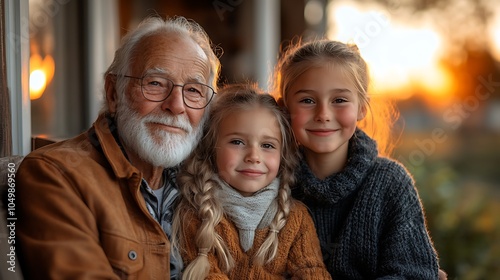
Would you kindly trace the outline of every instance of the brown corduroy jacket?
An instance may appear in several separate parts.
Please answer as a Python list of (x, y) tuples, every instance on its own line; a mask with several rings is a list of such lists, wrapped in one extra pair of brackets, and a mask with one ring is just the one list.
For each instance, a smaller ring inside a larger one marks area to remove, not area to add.
[(28, 279), (170, 279), (170, 243), (162, 228), (149, 214), (140, 191), (142, 175), (125, 157), (110, 131), (106, 118), (100, 116), (90, 130), (72, 139), (44, 147), (29, 154), (20, 166), (16, 176), (16, 209), (18, 216), (16, 228), (17, 247), (24, 276)]
[[(279, 242), (279, 249), (276, 257), (270, 263), (260, 266), (252, 263), (252, 259), (266, 238), (269, 232), (269, 227), (256, 230), (253, 246), (245, 253), (241, 247), (239, 241), (238, 228), (229, 220), (224, 217), (216, 228), (217, 232), (227, 244), (229, 250), (235, 261), (235, 267), (227, 274), (223, 274), (213, 253), (208, 254), (211, 266), (209, 276), (205, 279), (212, 280), (241, 279), (250, 280), (304, 279), (317, 280), (332, 279), (323, 262), (319, 242), (313, 222), (306, 208), (301, 202), (295, 201), (291, 209), (286, 225), (278, 234)], [(200, 225), (200, 221), (193, 209), (185, 217), (183, 226), (184, 230), (183, 242), (186, 247), (181, 249), (185, 267), (199, 254), (194, 241), (196, 233)]]

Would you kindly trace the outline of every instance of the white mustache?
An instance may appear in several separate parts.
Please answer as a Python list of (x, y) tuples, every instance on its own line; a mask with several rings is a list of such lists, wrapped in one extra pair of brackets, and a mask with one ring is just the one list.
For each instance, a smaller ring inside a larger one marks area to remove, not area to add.
[(144, 117), (143, 117), (141, 121), (142, 123), (153, 122), (151, 123), (156, 123), (168, 126), (176, 127), (186, 131), (187, 133), (191, 133), (193, 129), (187, 118), (178, 116), (162, 116), (152, 115), (148, 115)]

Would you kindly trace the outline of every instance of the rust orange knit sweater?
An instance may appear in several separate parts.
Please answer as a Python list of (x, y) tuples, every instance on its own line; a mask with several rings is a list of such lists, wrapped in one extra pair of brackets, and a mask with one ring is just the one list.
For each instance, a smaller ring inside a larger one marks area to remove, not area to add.
[[(263, 266), (259, 266), (252, 263), (252, 258), (264, 241), (269, 231), (269, 227), (257, 230), (252, 248), (245, 253), (240, 245), (238, 231), (234, 224), (224, 217), (216, 229), (226, 243), (235, 261), (235, 265), (228, 275), (224, 274), (219, 267), (217, 259), (212, 252), (208, 255), (211, 266), (210, 273), (206, 279), (214, 280), (227, 279), (261, 280), (282, 279), (309, 279), (313, 280), (332, 279), (323, 262), (319, 243), (313, 222), (305, 206), (297, 201), (293, 201), (289, 217), (285, 226), (278, 234), (279, 242), (279, 250), (275, 259)], [(184, 231), (183, 242), (186, 246), (181, 252), (186, 267), (197, 256), (198, 250), (194, 242), (196, 233), (201, 222), (194, 211), (189, 211), (183, 223)]]

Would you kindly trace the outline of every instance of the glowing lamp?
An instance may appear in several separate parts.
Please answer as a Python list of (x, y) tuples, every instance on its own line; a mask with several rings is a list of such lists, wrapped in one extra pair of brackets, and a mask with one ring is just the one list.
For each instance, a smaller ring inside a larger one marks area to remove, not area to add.
[(41, 55), (35, 54), (30, 57), (30, 74), (29, 81), (30, 95), (30, 99), (33, 100), (40, 98), (43, 94), (47, 86), (51, 81), (53, 77), (55, 70), (55, 64), (52, 56), (48, 55), (42, 60)]

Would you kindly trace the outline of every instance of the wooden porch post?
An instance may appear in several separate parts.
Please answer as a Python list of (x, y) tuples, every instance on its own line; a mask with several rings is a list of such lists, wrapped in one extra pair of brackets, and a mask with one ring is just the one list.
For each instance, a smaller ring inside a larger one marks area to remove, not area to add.
[(5, 0), (0, 0), (0, 157), (3, 157), (12, 155), (12, 133), (11, 112), (9, 96), (9, 89), (7, 83), (6, 49), (5, 42), (6, 35), (5, 30)]

